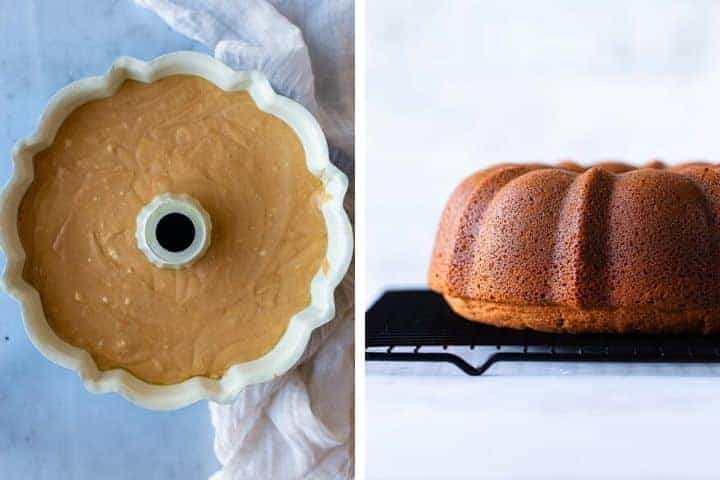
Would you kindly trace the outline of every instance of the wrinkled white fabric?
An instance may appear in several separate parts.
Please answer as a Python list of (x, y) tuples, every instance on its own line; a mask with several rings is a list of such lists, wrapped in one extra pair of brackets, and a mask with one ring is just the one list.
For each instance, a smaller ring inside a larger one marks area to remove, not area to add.
[[(211, 419), (215, 429), (215, 452), (223, 468), (213, 476), (213, 480), (268, 479), (345, 479), (353, 477), (353, 313), (354, 291), (352, 269), (336, 292), (336, 318), (314, 333), (309, 346), (299, 363), (286, 374), (268, 383), (245, 388), (231, 405), (210, 404)], [(303, 104), (316, 116), (327, 136), (331, 147), (331, 160), (353, 178), (354, 20), (352, 0), (242, 0), (134, 0), (140, 5), (156, 13), (175, 30), (198, 41), (213, 51), (216, 58), (239, 70), (258, 69), (268, 77), (275, 90)], [(353, 217), (352, 189), (346, 199), (346, 208)]]
[(353, 284), (348, 279), (336, 293), (337, 306), (343, 306), (334, 322), (314, 333), (304, 360), (288, 373), (273, 381), (245, 389), (231, 405), (210, 404), (211, 417), (216, 430), (215, 441), (216, 454), (224, 467), (212, 480), (264, 479), (352, 479), (352, 432), (353, 378), (353, 327), (352, 314)]
[(354, 13), (352, 0), (244, 0), (135, 0), (138, 4), (155, 12), (175, 30), (201, 43), (213, 51), (216, 58), (239, 70), (255, 69), (263, 72), (270, 80), (275, 90), (302, 103), (318, 118), (331, 144), (351, 156), (354, 139)]

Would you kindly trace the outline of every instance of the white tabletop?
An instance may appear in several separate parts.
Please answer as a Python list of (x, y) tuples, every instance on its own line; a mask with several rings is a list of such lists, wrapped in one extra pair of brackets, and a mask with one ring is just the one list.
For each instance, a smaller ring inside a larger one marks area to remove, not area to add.
[(366, 381), (367, 403), (367, 476), (368, 480), (391, 479), (460, 479), (464, 478), (523, 479), (688, 479), (719, 478), (715, 434), (720, 426), (717, 404), (720, 397), (720, 382), (707, 366), (663, 367), (651, 374), (645, 366), (636, 370), (628, 366), (621, 375), (597, 366), (581, 368), (575, 373), (546, 372), (541, 375), (513, 372), (499, 366), (482, 377), (470, 377), (451, 374), (415, 375), (404, 369), (388, 371), (389, 367), (370, 364)]

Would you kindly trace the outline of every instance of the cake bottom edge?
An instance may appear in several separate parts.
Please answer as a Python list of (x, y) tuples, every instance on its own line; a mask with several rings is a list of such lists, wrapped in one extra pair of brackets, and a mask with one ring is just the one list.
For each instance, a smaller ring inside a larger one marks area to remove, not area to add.
[(716, 308), (711, 307), (670, 310), (649, 306), (629, 306), (609, 308), (597, 308), (583, 309), (559, 305), (514, 305), (469, 299), (444, 295), (445, 299), (455, 313), (469, 320), (504, 328), (537, 330), (542, 332), (580, 334), (586, 333), (647, 334), (700, 334), (707, 335), (720, 333), (720, 307)]

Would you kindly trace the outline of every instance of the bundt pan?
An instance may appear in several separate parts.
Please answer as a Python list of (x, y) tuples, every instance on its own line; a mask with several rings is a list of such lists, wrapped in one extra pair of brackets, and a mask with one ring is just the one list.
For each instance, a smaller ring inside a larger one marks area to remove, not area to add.
[(720, 166), (706, 163), (690, 163), (671, 167), (655, 161), (640, 169), (622, 163), (605, 163), (586, 168), (569, 162), (553, 167), (542, 165), (501, 165), (475, 173), (456, 187), (441, 217), (428, 277), (429, 287), (445, 296), (450, 306), (463, 317), (498, 326), (563, 333), (688, 333), (707, 334), (720, 332)]
[[(352, 230), (343, 206), (343, 199), (348, 186), (347, 177), (330, 163), (326, 140), (316, 120), (299, 104), (275, 93), (266, 78), (258, 72), (238, 72), (205, 55), (189, 52), (179, 52), (159, 57), (147, 63), (130, 57), (119, 57), (105, 75), (78, 80), (53, 95), (40, 119), (36, 132), (31, 136), (18, 142), (13, 150), (14, 174), (4, 190), (0, 210), (2, 225), (0, 243), (7, 259), (3, 280), (6, 291), (21, 304), (24, 326), (31, 341), (45, 357), (59, 365), (77, 372), (88, 390), (95, 393), (117, 392), (132, 402), (149, 409), (167, 410), (179, 408), (204, 399), (225, 403), (230, 402), (242, 388), (269, 380), (287, 371), (300, 357), (307, 345), (312, 331), (334, 317), (334, 290), (348, 269), (352, 254)], [(255, 360), (234, 364), (218, 379), (196, 376), (175, 384), (162, 385), (149, 383), (140, 379), (123, 369), (99, 370), (90, 354), (63, 341), (48, 324), (38, 291), (23, 279), (25, 256), (18, 230), (18, 210), (23, 197), (33, 179), (33, 156), (51, 145), (60, 126), (71, 112), (89, 101), (113, 95), (127, 78), (148, 84), (164, 77), (177, 74), (201, 77), (225, 91), (247, 91), (258, 108), (280, 119), (290, 126), (302, 144), (308, 169), (323, 184), (324, 196), (321, 211), (327, 233), (327, 249), (323, 264), (310, 283), (310, 304), (291, 318), (285, 332), (268, 353)]]

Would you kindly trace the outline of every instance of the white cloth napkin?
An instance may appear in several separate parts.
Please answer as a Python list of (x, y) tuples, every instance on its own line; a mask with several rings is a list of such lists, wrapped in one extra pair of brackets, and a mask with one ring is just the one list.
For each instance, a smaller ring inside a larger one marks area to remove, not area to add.
[[(288, 373), (270, 382), (246, 388), (231, 405), (210, 404), (211, 419), (215, 428), (215, 452), (223, 468), (213, 476), (213, 480), (268, 479), (344, 479), (353, 477), (353, 286), (352, 269), (336, 292), (336, 318), (315, 333), (301, 361)], [(352, 0), (276, 0), (271, 3), (265, 0), (134, 0), (140, 5), (156, 13), (175, 30), (202, 43), (214, 52), (216, 58), (239, 70), (259, 69), (269, 78), (275, 90), (304, 104), (320, 122), (331, 145), (331, 160), (353, 178), (353, 135), (354, 21)], [(352, 190), (346, 200), (346, 207), (352, 216)]]

